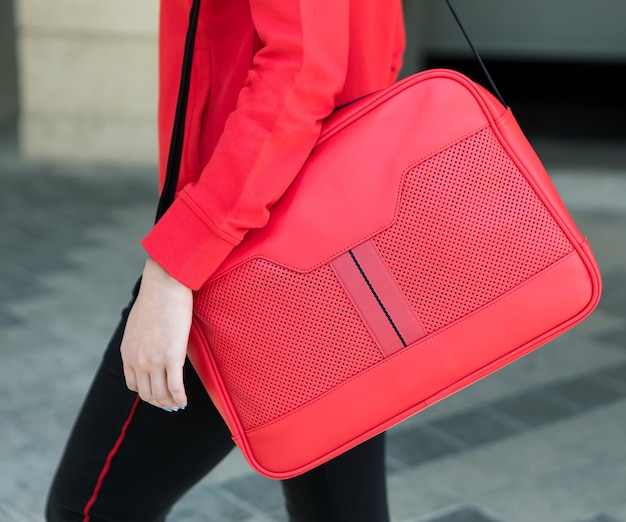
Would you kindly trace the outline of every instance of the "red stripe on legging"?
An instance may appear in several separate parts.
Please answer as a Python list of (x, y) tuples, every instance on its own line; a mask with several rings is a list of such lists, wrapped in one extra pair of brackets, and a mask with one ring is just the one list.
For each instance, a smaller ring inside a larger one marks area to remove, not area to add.
[(119, 449), (125, 437), (128, 428), (136, 410), (140, 400), (138, 395), (125, 422), (122, 427), (119, 437), (109, 453), (99, 476), (92, 495), (86, 505), (83, 513), (84, 517), (83, 522), (90, 522), (90, 510), (97, 499), (99, 493), (103, 482), (110, 468), (111, 462)]

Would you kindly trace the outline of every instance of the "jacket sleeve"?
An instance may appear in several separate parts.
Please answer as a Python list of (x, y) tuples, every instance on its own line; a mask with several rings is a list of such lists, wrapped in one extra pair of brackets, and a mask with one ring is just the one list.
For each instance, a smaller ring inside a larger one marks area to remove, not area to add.
[(349, 17), (349, 0), (250, 0), (252, 19), (261, 44), (253, 59), (245, 84), (238, 96), (237, 107), (228, 118), (223, 132), (211, 158), (197, 182), (184, 187), (170, 208), (142, 241), (144, 248), (172, 276), (190, 288), (198, 290), (229, 253), (243, 238), (247, 230), (264, 226), (269, 217), (269, 209), (287, 189), (310, 153), (319, 135), (323, 119), (334, 110), (336, 98), (344, 84), (348, 67)]

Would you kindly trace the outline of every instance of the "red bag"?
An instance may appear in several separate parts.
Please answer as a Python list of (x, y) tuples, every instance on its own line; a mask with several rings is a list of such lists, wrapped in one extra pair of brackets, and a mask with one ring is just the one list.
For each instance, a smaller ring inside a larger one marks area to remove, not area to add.
[(337, 111), (326, 122), (316, 148), (292, 186), (273, 208), (268, 226), (249, 233), (195, 297), (195, 312), (188, 355), (247, 460), (259, 473), (272, 478), (288, 478), (305, 472), (543, 345), (587, 317), (598, 303), (601, 289), (600, 274), (589, 246), (565, 208), (541, 163), (510, 112), (491, 93), (457, 72), (433, 69), (408, 78)]
[[(538, 157), (503, 102), (467, 77), (449, 70), (433, 70), (414, 75), (335, 112), (324, 125), (318, 144), (291, 187), (274, 207), (266, 227), (251, 231), (196, 295), (189, 349), (190, 359), (247, 460), (260, 473), (271, 478), (290, 478), (313, 468), (541, 346), (583, 320), (598, 305), (601, 289), (600, 274), (591, 250), (565, 208)], [(174, 197), (182, 150), (184, 123), (199, 0), (193, 0), (166, 180), (155, 219), (162, 216)]]

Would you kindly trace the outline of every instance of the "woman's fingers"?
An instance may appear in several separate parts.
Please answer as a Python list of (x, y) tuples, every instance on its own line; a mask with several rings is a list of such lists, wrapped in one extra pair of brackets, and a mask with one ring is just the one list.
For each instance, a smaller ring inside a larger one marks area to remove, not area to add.
[(135, 392), (139, 392), (138, 387), (136, 375), (133, 369), (125, 363), (123, 365), (123, 370), (126, 384), (129, 390)]
[(137, 375), (138, 390), (137, 391), (139, 395), (142, 400), (151, 404), (158, 407), (162, 408), (163, 406), (159, 404), (159, 402), (155, 400), (152, 388), (152, 380), (149, 373), (145, 372), (138, 372)]
[[(178, 401), (170, 390), (170, 386), (167, 373), (164, 371), (157, 371), (152, 374), (145, 372), (138, 373), (132, 372), (135, 376), (136, 387), (132, 391), (136, 391), (142, 400), (156, 407), (169, 411), (177, 411), (184, 408), (187, 399), (182, 388), (182, 398), (179, 390), (179, 397)], [(182, 376), (181, 381), (179, 386), (182, 386)]]
[(184, 409), (188, 403), (183, 380), (183, 365), (182, 364), (173, 364), (166, 369), (166, 373), (167, 385), (170, 396), (176, 405), (178, 409)]
[(162, 364), (156, 364), (149, 369), (137, 370), (128, 364), (124, 364), (124, 373), (127, 387), (132, 391), (137, 392), (142, 400), (160, 408), (170, 411), (176, 411), (185, 407), (187, 402), (183, 379), (183, 370), (182, 365), (176, 364), (171, 364), (168, 370), (164, 369)]

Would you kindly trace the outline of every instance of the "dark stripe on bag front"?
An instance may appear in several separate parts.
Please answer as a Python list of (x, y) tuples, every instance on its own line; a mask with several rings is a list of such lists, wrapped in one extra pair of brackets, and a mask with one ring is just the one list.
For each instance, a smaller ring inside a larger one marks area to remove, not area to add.
[(414, 311), (394, 279), (389, 269), (372, 241), (366, 241), (332, 261), (331, 265), (362, 318), (384, 355), (389, 355), (409, 345), (425, 335)]
[(367, 285), (390, 324), (396, 334), (404, 347), (408, 346), (401, 334), (376, 292), (364, 271), (363, 270), (352, 250), (350, 250), (349, 254), (360, 273), (364, 281)]

